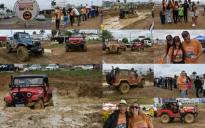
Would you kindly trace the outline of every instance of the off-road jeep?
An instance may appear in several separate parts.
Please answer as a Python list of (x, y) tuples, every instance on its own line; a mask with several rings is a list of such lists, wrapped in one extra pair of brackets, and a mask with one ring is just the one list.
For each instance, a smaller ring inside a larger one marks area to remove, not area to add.
[(66, 52), (68, 52), (72, 50), (73, 49), (80, 49), (85, 52), (87, 51), (87, 44), (86, 43), (84, 34), (80, 33), (73, 33), (69, 35), (69, 39), (67, 40), (66, 41), (66, 45), (65, 46)]
[(130, 86), (133, 85), (138, 85), (142, 87), (143, 89), (145, 86), (145, 78), (144, 78), (140, 76), (139, 77), (135, 70), (131, 70), (115, 68), (116, 69), (112, 69), (111, 72), (106, 75), (106, 80), (108, 84), (113, 86), (115, 87), (119, 87), (119, 91), (124, 94), (125, 93), (126, 93), (130, 90)]
[(121, 50), (120, 46), (116, 40), (109, 40), (107, 43), (106, 50), (106, 54), (115, 53), (121, 54)]
[(15, 77), (11, 76), (11, 83), (9, 86), (11, 89), (10, 95), (6, 96), (4, 99), (6, 106), (10, 107), (11, 106), (18, 107), (25, 106), (36, 109), (41, 109), (45, 107), (43, 106), (53, 106), (52, 93), (52, 91), (50, 87), (49, 89), (48, 76), (43, 74), (41, 75), (22, 75)]
[(137, 50), (136, 51), (144, 50), (145, 44), (140, 42), (134, 42), (131, 47), (131, 51)]
[(123, 42), (119, 42), (118, 45), (119, 43), (120, 48), (122, 51), (126, 51), (126, 47)]
[(138, 16), (134, 11), (133, 9), (121, 9), (120, 11), (119, 18), (122, 19), (126, 19), (133, 18)]
[[(180, 117), (180, 113), (179, 108), (180, 106), (178, 102), (176, 101), (166, 101), (162, 106), (162, 108), (158, 110), (158, 115), (161, 117), (161, 121), (164, 123), (168, 123), (174, 120), (174, 118), (178, 118)], [(194, 122), (194, 118), (198, 115), (197, 105), (194, 107), (185, 107), (185, 114), (184, 119), (186, 123), (192, 123)], [(173, 108), (171, 108), (172, 103), (175, 107)]]
[(17, 49), (17, 55), (19, 60), (23, 62), (29, 59), (29, 51), (37, 55), (42, 56), (44, 53), (43, 43), (41, 41), (37, 40), (31, 40), (31, 38), (29, 34), (27, 33), (21, 32), (17, 32), (15, 33), (14, 33), (10, 41), (6, 46), (7, 52), (8, 53), (12, 52), (12, 49)]

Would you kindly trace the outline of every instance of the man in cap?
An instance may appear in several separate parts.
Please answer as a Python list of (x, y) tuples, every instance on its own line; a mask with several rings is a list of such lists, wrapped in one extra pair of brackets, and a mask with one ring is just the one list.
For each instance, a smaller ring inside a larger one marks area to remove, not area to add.
[(119, 110), (115, 110), (109, 117), (104, 124), (103, 128), (128, 128), (129, 121), (128, 123), (129, 118), (127, 108), (128, 106), (125, 100), (121, 99), (118, 106), (119, 108)]
[(182, 43), (182, 46), (185, 51), (185, 60), (187, 64), (197, 64), (199, 63), (198, 59), (202, 53), (203, 51), (203, 49), (200, 42), (198, 40), (194, 39), (190, 39), (190, 35), (188, 31), (183, 31), (182, 34), (182, 36), (184, 40)]

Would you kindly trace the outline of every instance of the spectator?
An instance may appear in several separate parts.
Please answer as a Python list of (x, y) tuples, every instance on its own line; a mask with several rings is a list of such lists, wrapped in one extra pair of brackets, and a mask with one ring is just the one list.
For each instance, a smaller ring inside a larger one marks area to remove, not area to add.
[[(196, 92), (196, 97), (199, 98), (199, 94), (198, 93), (203, 93), (202, 92), (201, 86), (202, 88), (202, 83), (200, 79), (199, 80), (199, 76), (197, 76), (195, 82), (194, 80)], [(200, 92), (199, 91), (200, 88), (201, 90)]]
[(186, 77), (186, 73), (184, 70), (180, 73), (182, 74), (178, 77), (177, 81), (178, 87), (179, 85), (179, 89), (181, 96), (181, 98), (185, 98), (186, 94), (187, 84), (186, 80), (187, 82)]
[(181, 123), (185, 124), (184, 123), (184, 122), (182, 118), (184, 117), (184, 109), (183, 105), (180, 105), (179, 109), (180, 113), (180, 117)]
[(56, 17), (56, 29), (59, 30), (60, 24), (61, 14), (62, 16), (60, 9), (59, 11), (59, 7), (56, 7), (55, 13)]
[(64, 28), (68, 26), (68, 12), (64, 7), (63, 9), (64, 21)]

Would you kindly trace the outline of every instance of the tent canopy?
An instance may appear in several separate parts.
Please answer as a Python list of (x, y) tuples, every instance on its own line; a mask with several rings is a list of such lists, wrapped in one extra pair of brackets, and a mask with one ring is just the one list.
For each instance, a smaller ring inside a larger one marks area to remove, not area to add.
[(193, 39), (197, 39), (196, 40), (205, 42), (205, 36), (202, 36), (200, 35), (196, 37)]

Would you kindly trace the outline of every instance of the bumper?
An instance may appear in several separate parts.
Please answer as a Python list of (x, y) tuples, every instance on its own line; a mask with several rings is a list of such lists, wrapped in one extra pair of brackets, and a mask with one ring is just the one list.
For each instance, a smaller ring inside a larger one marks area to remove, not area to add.
[(84, 44), (85, 43), (74, 44), (66, 43), (66, 45), (72, 48), (78, 47), (82, 47)]
[(31, 48), (31, 52), (40, 52), (44, 50), (44, 48)]

